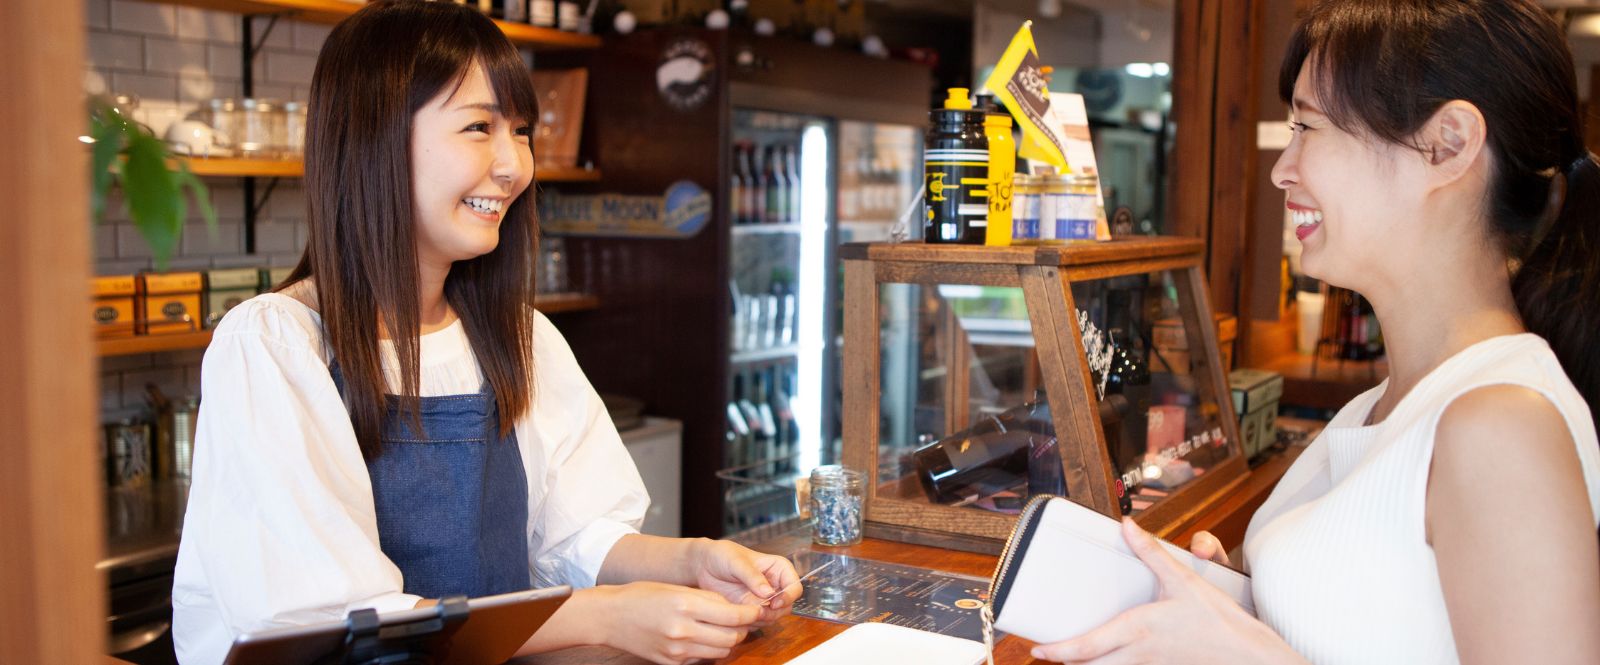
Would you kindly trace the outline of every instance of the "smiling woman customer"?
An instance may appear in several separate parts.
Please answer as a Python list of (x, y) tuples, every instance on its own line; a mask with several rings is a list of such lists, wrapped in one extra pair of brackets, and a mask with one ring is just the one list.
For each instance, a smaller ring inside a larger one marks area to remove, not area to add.
[[(1245, 541), (1259, 621), (1178, 565), (1130, 522), (1127, 540), (1162, 580), (1162, 597), (1072, 641), (1039, 647), (1038, 654), (1067, 662), (1582, 663), (1600, 663), (1600, 550), (1600, 456), (1592, 410), (1600, 396), (1600, 168), (1586, 149), (1572, 61), (1559, 26), (1531, 0), (1334, 0), (1317, 3), (1293, 36), (1280, 81), (1281, 96), (1292, 105), (1294, 138), (1272, 173), (1298, 223), (1306, 273), (1366, 295), (1378, 313), (1389, 352), (1390, 377), (1346, 406), (1295, 463), (1253, 519)], [(1192, 546), (1202, 556), (1225, 559), (1208, 535)]]
[(173, 590), (176, 647), (184, 663), (219, 663), (238, 633), (343, 618), (352, 608), (403, 609), (453, 594), (479, 596), (566, 583), (580, 588), (522, 650), (530, 652), (581, 644), (607, 644), (662, 663), (721, 657), (753, 626), (772, 621), (800, 593), (798, 586), (765, 606), (746, 602), (796, 581), (789, 562), (725, 542), (655, 538), (636, 533), (649, 499), (619, 436), (559, 332), (533, 308), (532, 257), (536, 256), (530, 129), (537, 112), (530, 77), (518, 54), (488, 18), (454, 3), (378, 2), (361, 9), (333, 30), (321, 51), (310, 90), (306, 175), (310, 242), (287, 283), (232, 310), (217, 328), (203, 364), (204, 407), (199, 418), (193, 480)]

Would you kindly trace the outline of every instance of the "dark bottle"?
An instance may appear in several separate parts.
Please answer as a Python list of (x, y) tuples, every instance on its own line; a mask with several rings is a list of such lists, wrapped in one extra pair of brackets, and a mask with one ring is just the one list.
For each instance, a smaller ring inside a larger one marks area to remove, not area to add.
[(765, 222), (767, 198), (766, 184), (762, 174), (764, 165), (758, 162), (758, 155), (755, 145), (751, 144), (748, 150), (750, 169), (750, 185), (747, 189), (746, 197), (748, 202), (747, 214), (748, 223), (756, 224)]
[(787, 180), (781, 175), (782, 165), (782, 146), (767, 145), (763, 153), (764, 168), (762, 178), (766, 188), (766, 196), (764, 222), (772, 224), (783, 223), (786, 218), (788, 191)]
[(732, 166), (730, 170), (729, 214), (733, 224), (743, 224), (747, 223), (745, 211), (746, 189), (749, 185), (746, 167), (744, 143), (735, 143), (733, 147), (734, 152)]
[[(1146, 440), (1148, 435), (1146, 415), (1152, 403), (1151, 376), (1146, 363), (1138, 351), (1132, 348), (1121, 329), (1112, 329), (1109, 334), (1113, 349), (1111, 367), (1107, 370), (1105, 396), (1101, 411), (1103, 429), (1110, 439), (1115, 424), (1115, 440), (1113, 449), (1109, 451), (1113, 456), (1118, 473), (1138, 464), (1146, 450)], [(1116, 413), (1109, 418), (1104, 405), (1111, 405)]]
[(930, 243), (984, 244), (987, 228), (988, 142), (984, 130), (985, 112), (973, 109), (965, 88), (951, 88), (943, 108), (931, 112), (933, 127), (926, 138), (924, 158), (925, 168), (925, 208), (924, 241)]
[(799, 150), (797, 146), (784, 146), (783, 175), (787, 182), (788, 199), (786, 204), (787, 218), (786, 223), (801, 223), (801, 193), (800, 176), (797, 166)]

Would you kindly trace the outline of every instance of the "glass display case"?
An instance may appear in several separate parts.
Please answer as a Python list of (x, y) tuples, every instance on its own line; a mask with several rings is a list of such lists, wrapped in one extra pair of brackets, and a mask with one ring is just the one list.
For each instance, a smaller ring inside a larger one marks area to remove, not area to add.
[(1198, 240), (1146, 237), (1096, 244), (1003, 248), (859, 243), (845, 247), (844, 463), (870, 474), (866, 519), (868, 536), (996, 552), (1030, 495), (1059, 494), (1113, 517), (1129, 515), (1157, 534), (1174, 532), (1243, 477), (1246, 471), (1200, 265), (1204, 248)]

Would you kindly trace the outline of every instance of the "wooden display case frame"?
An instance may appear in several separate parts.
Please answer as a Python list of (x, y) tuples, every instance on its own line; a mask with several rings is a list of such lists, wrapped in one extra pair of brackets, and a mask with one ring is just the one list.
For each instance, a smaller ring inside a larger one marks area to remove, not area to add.
[(1178, 532), (1245, 479), (1248, 471), (1231, 405), (1203, 272), (1204, 244), (1198, 239), (1151, 237), (1065, 246), (1024, 246), (1004, 248), (913, 243), (844, 245), (840, 254), (844, 265), (843, 462), (869, 475), (864, 530), (871, 537), (996, 554), (1016, 523), (1014, 516), (879, 495), (878, 458), (880, 447), (880, 285), (891, 283), (928, 285), (951, 284), (1021, 288), (1024, 297), (1059, 445), (1068, 493), (1073, 500), (1114, 518), (1121, 517), (1117, 494), (1118, 473), (1114, 470), (1098, 414), (1098, 403), (1076, 318), (1071, 286), (1074, 282), (1170, 271), (1180, 292), (1180, 314), (1192, 345), (1202, 350), (1191, 370), (1200, 385), (1207, 385), (1223, 415), (1219, 419), (1227, 441), (1228, 457), (1135, 518), (1143, 527), (1161, 536)]

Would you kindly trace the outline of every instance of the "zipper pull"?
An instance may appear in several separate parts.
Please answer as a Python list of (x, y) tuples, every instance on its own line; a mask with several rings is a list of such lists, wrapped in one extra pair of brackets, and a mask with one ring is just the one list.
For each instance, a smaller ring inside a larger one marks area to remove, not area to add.
[(995, 665), (994, 652), (994, 619), (992, 611), (992, 602), (986, 601), (980, 609), (980, 615), (982, 622), (982, 633), (987, 656), (987, 665)]

